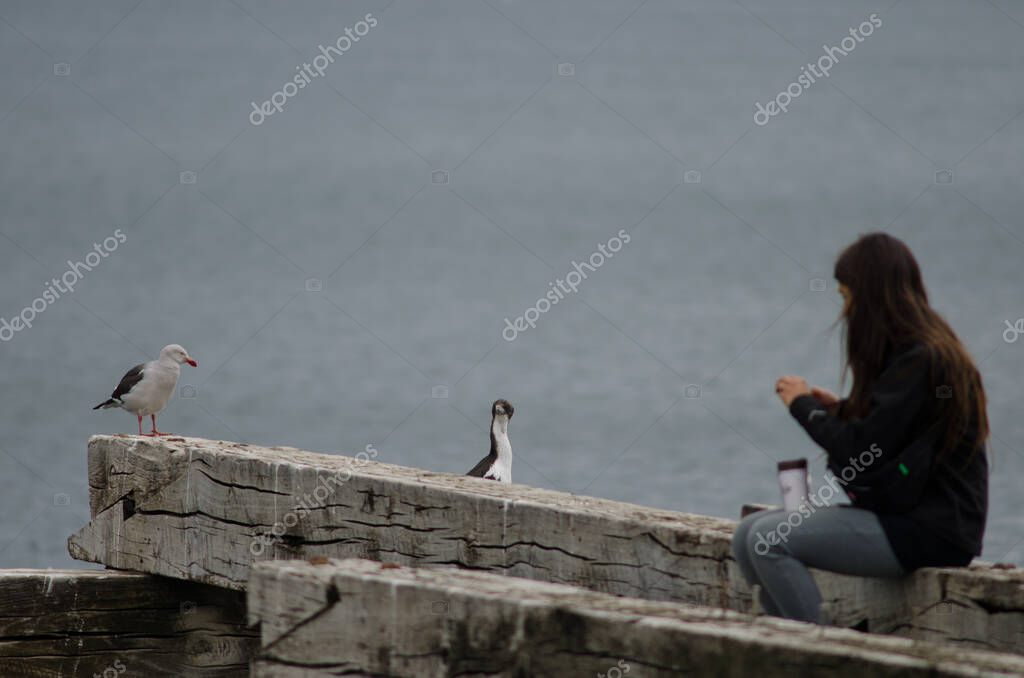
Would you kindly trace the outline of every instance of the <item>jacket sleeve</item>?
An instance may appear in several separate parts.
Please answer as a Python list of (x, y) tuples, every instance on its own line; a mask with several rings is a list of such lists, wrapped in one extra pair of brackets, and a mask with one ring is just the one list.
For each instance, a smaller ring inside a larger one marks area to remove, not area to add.
[(898, 453), (914, 440), (916, 432), (914, 425), (921, 413), (938, 396), (931, 383), (929, 366), (923, 347), (916, 347), (896, 357), (878, 378), (869, 396), (869, 411), (864, 417), (845, 420), (829, 413), (817, 399), (810, 395), (803, 395), (793, 400), (790, 406), (790, 413), (803, 427), (814, 441), (826, 451), (831, 462), (842, 467), (875, 444), (883, 452)]

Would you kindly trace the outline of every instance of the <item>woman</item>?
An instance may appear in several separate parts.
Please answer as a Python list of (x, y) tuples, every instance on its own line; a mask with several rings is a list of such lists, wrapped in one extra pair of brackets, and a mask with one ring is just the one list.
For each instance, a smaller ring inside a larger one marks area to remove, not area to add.
[(845, 324), (846, 370), (853, 374), (850, 396), (841, 400), (823, 388), (810, 388), (802, 377), (784, 376), (776, 384), (777, 395), (814, 441), (828, 453), (830, 470), (843, 469), (843, 477), (852, 482), (856, 472), (847, 468), (857, 460), (889, 453), (897, 456), (914, 442), (935, 440), (923, 449), (930, 466), (920, 497), (908, 511), (897, 513), (876, 512), (859, 506), (855, 495), (852, 506), (804, 506), (801, 517), (779, 510), (756, 513), (741, 521), (731, 542), (734, 556), (748, 582), (762, 586), (761, 604), (769, 614), (821, 624), (821, 596), (807, 567), (860, 576), (899, 577), (923, 566), (965, 566), (981, 551), (987, 508), (987, 467), (985, 443), (989, 433), (984, 389), (977, 368), (951, 327), (931, 308), (916, 260), (904, 242), (880, 232), (860, 238), (840, 255), (833, 271), (845, 303), (840, 320)]

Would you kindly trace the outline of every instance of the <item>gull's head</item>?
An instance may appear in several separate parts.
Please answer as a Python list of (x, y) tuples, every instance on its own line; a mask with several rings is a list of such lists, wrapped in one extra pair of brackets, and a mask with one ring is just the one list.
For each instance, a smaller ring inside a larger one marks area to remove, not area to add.
[(177, 344), (172, 344), (164, 347), (161, 352), (160, 359), (167, 358), (179, 364), (185, 363), (193, 367), (198, 367), (198, 362), (192, 358), (182, 346)]
[(495, 418), (504, 417), (510, 420), (514, 413), (514, 408), (507, 400), (499, 399), (494, 402), (492, 406), (492, 417)]

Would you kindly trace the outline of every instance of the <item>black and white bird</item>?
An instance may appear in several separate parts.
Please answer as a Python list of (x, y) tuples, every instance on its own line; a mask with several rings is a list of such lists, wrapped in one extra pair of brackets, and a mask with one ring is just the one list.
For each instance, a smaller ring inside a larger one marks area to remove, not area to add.
[(490, 452), (466, 475), (494, 480), (507, 484), (511, 483), (512, 450), (508, 436), (508, 424), (514, 413), (514, 408), (507, 400), (499, 399), (492, 404), (492, 420), (490, 432)]
[[(180, 365), (186, 363), (193, 367), (198, 367), (198, 362), (192, 358), (182, 346), (174, 344), (163, 347), (158, 359), (137, 365), (125, 374), (109, 399), (93, 408), (98, 409), (121, 408), (137, 416), (140, 435), (152, 436), (169, 435), (158, 431), (156, 427), (156, 414), (165, 408), (175, 389), (180, 373)], [(142, 427), (143, 416), (150, 416), (152, 421), (152, 430), (150, 434), (143, 434)]]

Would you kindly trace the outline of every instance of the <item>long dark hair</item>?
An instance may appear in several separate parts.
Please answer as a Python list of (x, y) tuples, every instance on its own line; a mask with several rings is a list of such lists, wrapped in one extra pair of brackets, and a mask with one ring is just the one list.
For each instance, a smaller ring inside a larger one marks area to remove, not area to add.
[(948, 389), (949, 398), (936, 398), (936, 416), (947, 423), (939, 447), (939, 458), (943, 459), (966, 440), (973, 438), (972, 454), (983, 447), (989, 433), (985, 394), (980, 374), (964, 345), (950, 326), (930, 305), (918, 263), (905, 242), (884, 233), (872, 233), (863, 236), (844, 250), (836, 262), (834, 271), (835, 279), (849, 288), (851, 298), (840, 320), (845, 322), (846, 362), (844, 372), (852, 374), (852, 390), (839, 415), (844, 418), (865, 416), (869, 407), (869, 394), (891, 350), (917, 344), (923, 345), (930, 363), (932, 388)]

